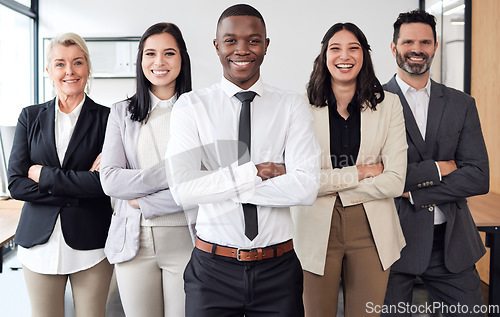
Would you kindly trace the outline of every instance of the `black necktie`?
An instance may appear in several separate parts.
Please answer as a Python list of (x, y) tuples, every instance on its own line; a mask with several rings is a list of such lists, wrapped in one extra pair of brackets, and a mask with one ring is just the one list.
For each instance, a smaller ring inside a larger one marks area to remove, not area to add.
[[(242, 102), (242, 106), (240, 114), (239, 127), (238, 159), (239, 165), (249, 162), (250, 156), (246, 155), (247, 149), (250, 155), (251, 135), (250, 105), (257, 93), (250, 91), (237, 93), (235, 96)], [(243, 206), (245, 225), (245, 235), (252, 241), (258, 233), (257, 209), (255, 205), (251, 204), (242, 204)]]

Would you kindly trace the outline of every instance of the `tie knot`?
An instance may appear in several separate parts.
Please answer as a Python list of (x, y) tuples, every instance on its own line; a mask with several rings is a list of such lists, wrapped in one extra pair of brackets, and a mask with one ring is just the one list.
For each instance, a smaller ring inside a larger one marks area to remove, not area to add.
[(235, 94), (236, 98), (242, 102), (242, 103), (246, 101), (252, 102), (256, 94), (256, 92), (250, 91), (246, 91), (244, 92), (240, 92)]

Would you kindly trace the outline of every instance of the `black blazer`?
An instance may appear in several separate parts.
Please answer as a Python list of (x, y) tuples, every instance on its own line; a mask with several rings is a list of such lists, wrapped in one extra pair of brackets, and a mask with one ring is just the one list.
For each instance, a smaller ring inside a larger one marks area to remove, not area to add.
[[(485, 249), (468, 207), (466, 197), (488, 193), (489, 187), (489, 168), (487, 152), (474, 99), (466, 94), (432, 81), (425, 141), (421, 135), (411, 110), (396, 80), (393, 78), (383, 87), (388, 91), (399, 95), (403, 108), (407, 132), (408, 154), (408, 162), (405, 191), (410, 191), (414, 202), (413, 206), (406, 197), (395, 199), (403, 232), (407, 243), (401, 254), (401, 258), (391, 267), (393, 271), (421, 275), (427, 268), (431, 254), (433, 241), (434, 207), (438, 206), (446, 216), (445, 251), (445, 265), (450, 272), (457, 273), (473, 266), (485, 253)], [(458, 169), (440, 180), (435, 161), (445, 161), (454, 159)]]
[[(58, 216), (60, 213), (62, 230), (66, 243), (71, 247), (78, 250), (90, 250), (104, 247), (112, 212), (110, 201), (101, 188), (98, 172), (89, 171), (96, 157), (101, 153), (109, 112), (109, 108), (97, 104), (87, 96), (84, 103), (67, 150), (62, 166), (59, 161), (55, 143), (55, 99), (45, 103), (24, 108), (20, 114), (16, 130), (8, 168), (10, 194), (13, 198), (25, 201), (20, 220), (15, 236), (15, 243), (27, 248), (48, 242)], [(29, 167), (35, 164), (43, 165), (38, 184), (27, 177)]]

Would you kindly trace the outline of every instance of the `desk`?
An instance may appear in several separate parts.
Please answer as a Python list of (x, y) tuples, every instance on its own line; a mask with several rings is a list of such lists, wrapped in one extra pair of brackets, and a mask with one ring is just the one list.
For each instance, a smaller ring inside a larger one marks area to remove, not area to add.
[[(12, 240), (14, 236), (19, 220), (21, 214), (21, 210), (24, 202), (15, 200), (4, 200), (0, 202), (0, 247)], [(2, 272), (3, 258), (3, 249), (0, 248), (0, 273)]]
[[(489, 284), (489, 305), (500, 305), (500, 195), (489, 193), (489, 194), (478, 196), (468, 198), (468, 205), (474, 220), (479, 231), (485, 232), (486, 236), (485, 245), (490, 248)], [(496, 316), (500, 316), (500, 314), (490, 314), (490, 317)]]

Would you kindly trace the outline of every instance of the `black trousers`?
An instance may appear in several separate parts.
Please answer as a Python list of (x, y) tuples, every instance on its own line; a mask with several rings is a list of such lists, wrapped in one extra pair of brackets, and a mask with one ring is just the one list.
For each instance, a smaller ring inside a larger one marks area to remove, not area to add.
[(269, 317), (273, 316), (294, 317), (304, 317), (304, 311), (302, 298), (303, 288), (303, 275), (301, 266), (294, 250), (288, 252), (279, 257), (253, 262), (240, 262), (235, 259), (207, 253), (195, 248), (184, 274), (186, 298), (186, 317)]
[(433, 248), (429, 265), (425, 272), (419, 276), (427, 290), (433, 303), (428, 306), (414, 306), (407, 310), (412, 301), (413, 287), (416, 276), (415, 275), (391, 271), (384, 304), (388, 307), (397, 308), (390, 312), (381, 314), (381, 316), (405, 316), (418, 315), (418, 313), (433, 313), (440, 311), (443, 317), (459, 316), (473, 317), (486, 316), (478, 311), (474, 312), (483, 302), (480, 287), (480, 278), (474, 265), (473, 266), (459, 273), (451, 273), (446, 269), (444, 261), (444, 230), (437, 230), (434, 235)]

